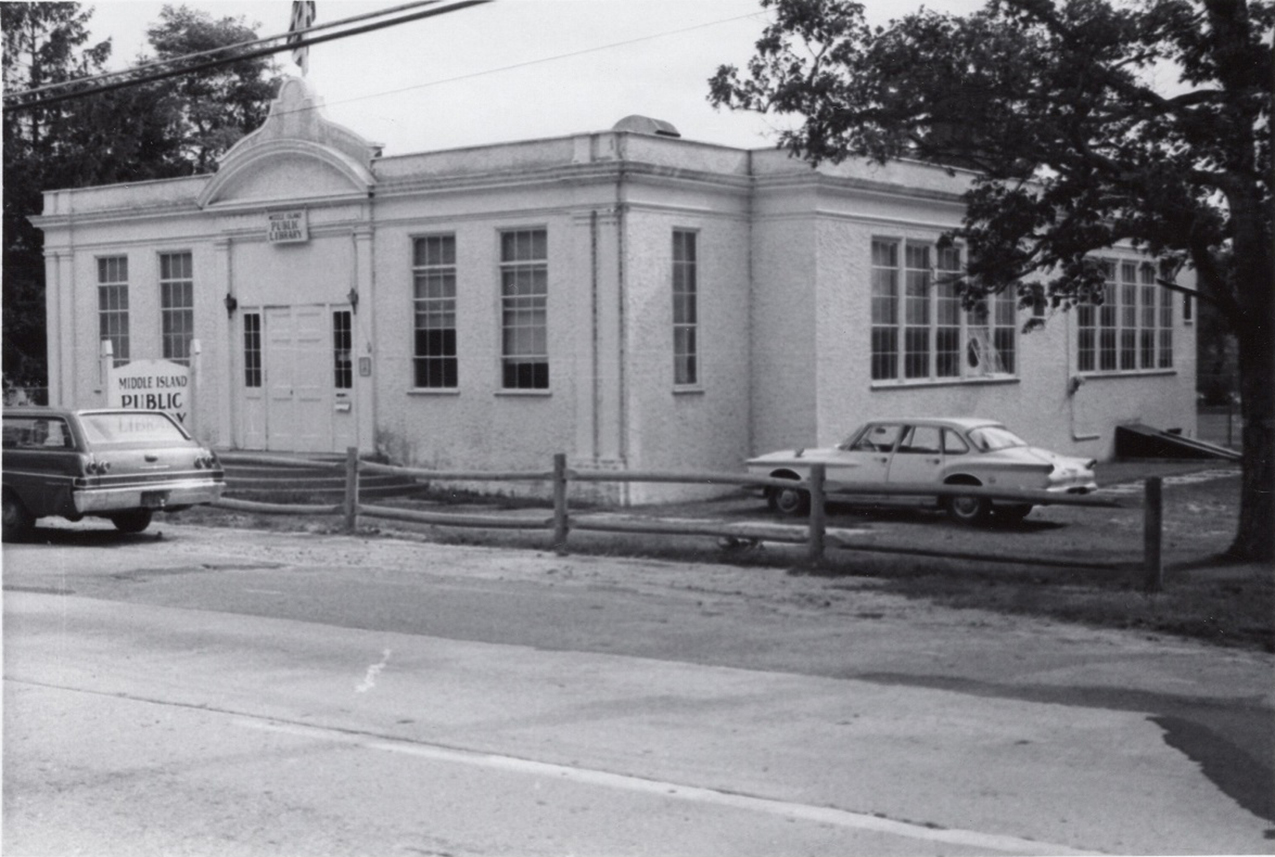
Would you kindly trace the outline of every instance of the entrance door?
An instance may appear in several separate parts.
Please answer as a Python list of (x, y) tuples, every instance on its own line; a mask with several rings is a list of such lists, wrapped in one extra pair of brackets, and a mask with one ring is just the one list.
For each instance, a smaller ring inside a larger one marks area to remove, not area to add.
[(265, 341), (264, 363), (267, 389), (266, 446), (267, 450), (310, 452), (333, 452), (332, 414), (333, 410), (333, 361), (329, 315), (325, 306), (268, 307), (264, 310)]

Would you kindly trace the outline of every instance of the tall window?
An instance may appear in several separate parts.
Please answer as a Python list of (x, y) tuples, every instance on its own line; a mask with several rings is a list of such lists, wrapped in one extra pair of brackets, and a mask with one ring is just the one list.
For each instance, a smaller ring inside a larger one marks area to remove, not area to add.
[(675, 385), (693, 385), (698, 383), (697, 310), (697, 277), (696, 232), (674, 230), (673, 235), (673, 297), (674, 381)]
[(161, 321), (162, 327), (162, 353), (164, 358), (181, 364), (190, 365), (190, 343), (194, 333), (193, 316), (193, 287), (192, 256), (190, 252), (160, 254)]
[(245, 313), (243, 317), (244, 335), (244, 352), (245, 388), (260, 388), (263, 384), (262, 362), (261, 313)]
[(458, 368), (456, 326), (456, 271), (455, 238), (451, 234), (415, 238), (413, 259), (415, 336), (414, 355), (414, 385), (418, 388), (455, 388), (458, 383)]
[(501, 236), (502, 352), (502, 387), (509, 390), (549, 388), (549, 366), (547, 342), (547, 307), (548, 287), (546, 230), (540, 229), (503, 232)]
[(1173, 367), (1172, 331), (1173, 319), (1171, 297), (1156, 285), (1154, 265), (1131, 261), (1103, 262), (1107, 280), (1103, 290), (1104, 301), (1101, 306), (1083, 305), (1077, 307), (1078, 338), (1077, 343), (1077, 367), (1081, 372), (1129, 372)]
[(1012, 291), (990, 296), (966, 313), (955, 284), (963, 270), (960, 248), (876, 238), (872, 243), (871, 296), (871, 376), (873, 380), (899, 380), (918, 380), (967, 379), (1015, 372), (1017, 295)]
[(904, 376), (909, 379), (926, 378), (930, 376), (931, 302), (931, 287), (930, 246), (909, 243), (905, 245), (904, 300)]
[(353, 385), (353, 374), (352, 351), (353, 347), (352, 324), (352, 312), (348, 310), (333, 311), (334, 388), (340, 390), (352, 389)]
[(871, 319), (872, 323), (871, 340), (872, 355), (871, 362), (871, 376), (873, 380), (897, 378), (898, 374), (898, 246), (898, 242), (873, 240), (872, 245), (871, 297)]
[(98, 258), (99, 340), (109, 340), (112, 344), (114, 364), (119, 366), (129, 361), (129, 311), (128, 288), (128, 260), (126, 256)]

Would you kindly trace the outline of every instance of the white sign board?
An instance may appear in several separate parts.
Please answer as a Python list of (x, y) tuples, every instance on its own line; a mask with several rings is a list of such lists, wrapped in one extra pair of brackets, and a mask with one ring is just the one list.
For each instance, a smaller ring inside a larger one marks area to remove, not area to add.
[(108, 406), (114, 408), (164, 411), (181, 423), (188, 426), (191, 407), (190, 371), (187, 366), (163, 360), (136, 360), (110, 370), (108, 393)]
[(272, 244), (309, 242), (307, 209), (298, 209), (278, 212), (272, 212), (268, 214), (268, 242)]

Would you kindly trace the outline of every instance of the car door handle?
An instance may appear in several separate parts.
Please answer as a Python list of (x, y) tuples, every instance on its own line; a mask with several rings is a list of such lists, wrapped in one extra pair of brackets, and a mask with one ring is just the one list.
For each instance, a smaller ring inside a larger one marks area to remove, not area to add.
[(152, 463), (158, 461), (158, 455), (148, 453), (144, 455), (145, 462)]
[(879, 463), (887, 463), (889, 459), (887, 456), (881, 456), (874, 459)]

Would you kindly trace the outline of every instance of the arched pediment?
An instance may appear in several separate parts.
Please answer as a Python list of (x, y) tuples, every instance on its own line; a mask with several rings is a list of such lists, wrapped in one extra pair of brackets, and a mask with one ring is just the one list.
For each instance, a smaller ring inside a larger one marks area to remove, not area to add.
[(356, 196), (366, 198), (376, 182), (370, 166), (379, 148), (342, 126), (322, 116), (322, 103), (301, 78), (286, 78), (261, 128), (241, 139), (221, 160), (218, 171), (201, 193), (198, 202), (201, 207), (234, 205), (238, 203), (271, 204)]

